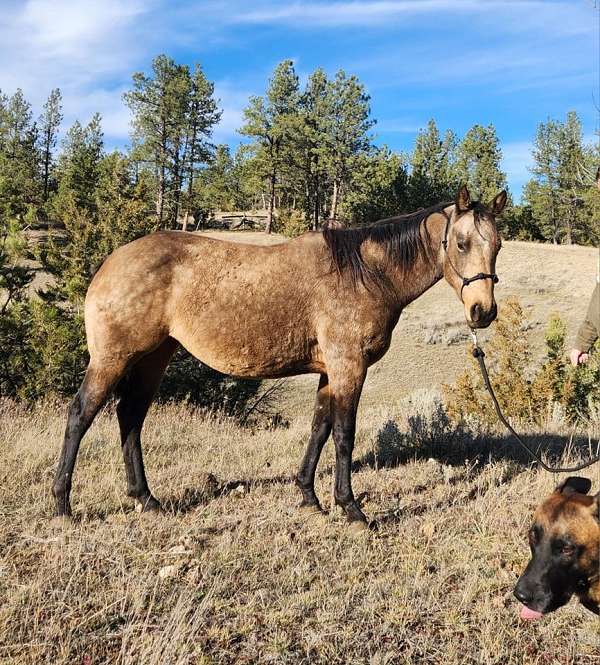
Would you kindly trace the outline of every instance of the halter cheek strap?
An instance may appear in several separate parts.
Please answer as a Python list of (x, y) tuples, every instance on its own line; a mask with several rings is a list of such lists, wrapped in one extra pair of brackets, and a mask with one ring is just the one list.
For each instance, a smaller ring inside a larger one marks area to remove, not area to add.
[(442, 241), (442, 246), (447, 257), (449, 264), (458, 277), (461, 279), (462, 283), (460, 294), (461, 301), (463, 301), (463, 296), (462, 298), (464, 288), (473, 282), (480, 280), (491, 279), (495, 285), (499, 282), (499, 276), (495, 273), (490, 273), (490, 274), (481, 272), (471, 277), (464, 277), (453, 264), (447, 251), (448, 247), (448, 235), (451, 218), (444, 210), (442, 212), (446, 219), (446, 223), (444, 235), (444, 239)]

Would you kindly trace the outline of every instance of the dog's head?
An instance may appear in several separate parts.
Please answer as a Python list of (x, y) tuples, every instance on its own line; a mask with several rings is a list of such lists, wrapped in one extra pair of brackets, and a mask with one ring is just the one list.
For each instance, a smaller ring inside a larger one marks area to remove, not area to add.
[(597, 612), (597, 599), (594, 601), (599, 572), (600, 536), (599, 507), (600, 493), (594, 497), (588, 495), (592, 481), (578, 477), (570, 477), (558, 487), (555, 491), (536, 511), (529, 535), (532, 558), (517, 583), (514, 594), (524, 604), (520, 616), (525, 619), (535, 619), (566, 604), (576, 593), (587, 607)]

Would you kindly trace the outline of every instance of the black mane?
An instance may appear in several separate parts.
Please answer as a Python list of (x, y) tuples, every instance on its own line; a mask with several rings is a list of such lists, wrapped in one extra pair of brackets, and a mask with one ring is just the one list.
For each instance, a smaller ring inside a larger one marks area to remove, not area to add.
[[(377, 281), (377, 276), (366, 264), (361, 253), (361, 245), (368, 239), (384, 247), (387, 260), (405, 269), (411, 268), (419, 256), (428, 256), (428, 246), (421, 235), (421, 223), (431, 215), (442, 210), (453, 203), (445, 202), (411, 213), (380, 220), (370, 225), (346, 229), (325, 229), (322, 233), (332, 258), (333, 267), (339, 274), (347, 273), (354, 284), (360, 282), (366, 285), (370, 282)], [(426, 225), (423, 233), (428, 237)]]

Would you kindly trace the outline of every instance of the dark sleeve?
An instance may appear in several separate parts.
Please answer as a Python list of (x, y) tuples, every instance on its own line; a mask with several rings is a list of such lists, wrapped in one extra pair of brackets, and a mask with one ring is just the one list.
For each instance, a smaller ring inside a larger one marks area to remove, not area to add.
[(579, 329), (575, 343), (575, 347), (580, 350), (586, 352), (588, 352), (600, 335), (600, 285), (597, 284), (592, 296), (586, 317)]

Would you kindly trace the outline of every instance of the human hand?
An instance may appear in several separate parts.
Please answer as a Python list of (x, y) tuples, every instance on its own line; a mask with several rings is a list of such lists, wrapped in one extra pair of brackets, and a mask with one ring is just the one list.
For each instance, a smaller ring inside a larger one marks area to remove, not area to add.
[(583, 364), (587, 362), (589, 358), (589, 354), (583, 352), (578, 349), (572, 349), (570, 353), (570, 360), (573, 366), (577, 366)]

